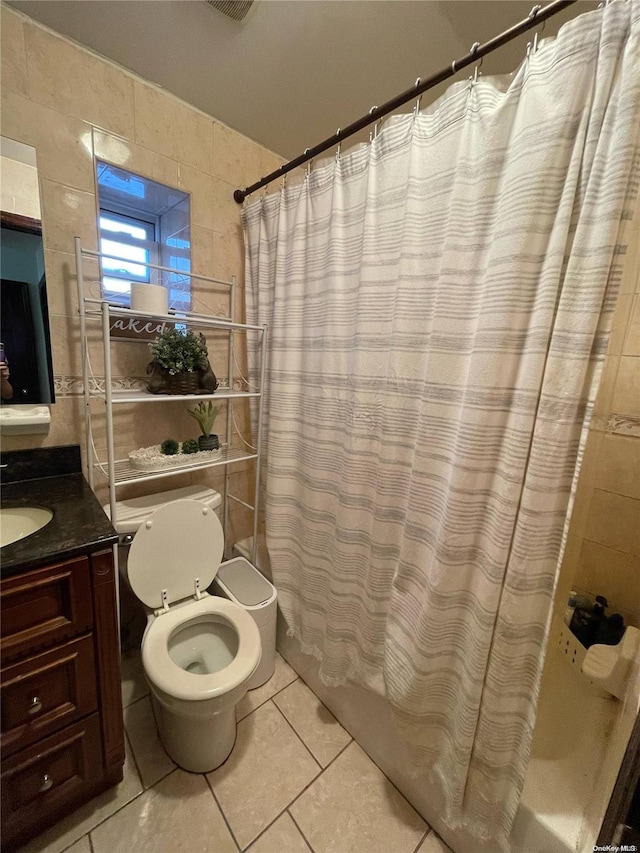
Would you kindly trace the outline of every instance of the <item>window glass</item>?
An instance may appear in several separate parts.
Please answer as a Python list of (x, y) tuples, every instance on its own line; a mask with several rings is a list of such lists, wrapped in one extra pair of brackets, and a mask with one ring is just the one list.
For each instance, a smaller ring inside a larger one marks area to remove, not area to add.
[[(191, 278), (186, 274), (191, 270), (190, 247), (190, 198), (188, 194), (105, 163), (97, 161), (97, 171), (100, 213), (99, 217), (100, 252), (108, 257), (102, 258), (102, 293), (104, 298), (118, 305), (129, 306), (131, 282), (147, 282), (167, 286), (170, 307), (180, 311), (191, 310)], [(152, 269), (148, 264), (154, 264), (175, 269), (176, 273)]]

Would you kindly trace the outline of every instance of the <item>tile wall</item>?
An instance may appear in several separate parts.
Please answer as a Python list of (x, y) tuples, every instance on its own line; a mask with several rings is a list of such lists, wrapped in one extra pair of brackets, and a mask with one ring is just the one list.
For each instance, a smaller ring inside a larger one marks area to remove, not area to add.
[(626, 224), (624, 241), (627, 245), (619, 297), (613, 321), (613, 328), (592, 423), (585, 451), (558, 589), (556, 604), (558, 612), (564, 611), (568, 592), (572, 588), (605, 596), (613, 608), (621, 612), (631, 624), (640, 625), (640, 211), (636, 210), (635, 218)]
[[(2, 54), (2, 135), (35, 147), (37, 153), (56, 392), (50, 432), (43, 436), (2, 436), (5, 450), (79, 442), (84, 449), (84, 419), (80, 393), (81, 359), (73, 237), (78, 234), (87, 248), (97, 249), (94, 157), (191, 193), (192, 272), (243, 282), (243, 247), (239, 208), (231, 194), (277, 167), (283, 159), (140, 78), (45, 28), (7, 6), (1, 4)], [(117, 456), (172, 436), (181, 439), (192, 436), (195, 424), (179, 403), (162, 405), (119, 407), (116, 426)], [(124, 381), (143, 378), (150, 354), (144, 345), (120, 343), (112, 347), (114, 377)], [(201, 283), (194, 283), (194, 311), (229, 313), (227, 291)], [(104, 375), (100, 333), (94, 325), (88, 336), (93, 371), (98, 378)], [(233, 490), (239, 497), (249, 499), (250, 464), (232, 467)], [(226, 337), (213, 340), (212, 366), (217, 376), (226, 376)], [(250, 517), (246, 510), (233, 506), (234, 538), (247, 536)], [(89, 260), (85, 265), (88, 293), (98, 295), (96, 264)], [(106, 444), (104, 422), (97, 422), (95, 445), (103, 457)], [(207, 476), (213, 486), (220, 486), (220, 475), (199, 473), (199, 483)], [(238, 411), (239, 427), (247, 432), (248, 411)], [(241, 318), (245, 303), (238, 287), (237, 315)], [(186, 485), (190, 476), (171, 479), (170, 486)], [(238, 340), (239, 365), (244, 366), (243, 341)], [(215, 429), (224, 438), (224, 418), (220, 416)], [(107, 502), (106, 485), (100, 486), (98, 495)], [(166, 480), (155, 488), (168, 488)]]

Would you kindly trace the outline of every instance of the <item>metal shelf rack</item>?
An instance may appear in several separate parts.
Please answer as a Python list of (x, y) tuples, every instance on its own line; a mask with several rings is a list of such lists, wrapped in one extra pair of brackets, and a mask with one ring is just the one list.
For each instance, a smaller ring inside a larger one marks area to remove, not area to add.
[[(74, 237), (82, 353), (87, 472), (87, 478), (91, 487), (95, 486), (96, 472), (101, 472), (108, 481), (111, 518), (116, 524), (117, 489), (124, 485), (166, 478), (197, 470), (225, 466), (223, 505), (223, 526), (227, 542), (229, 525), (229, 502), (236, 502), (253, 512), (253, 538), (252, 563), (256, 563), (258, 534), (258, 514), (263, 411), (263, 395), (268, 327), (235, 322), (235, 276), (228, 281), (181, 271), (179, 275), (229, 288), (230, 318), (214, 317), (194, 312), (170, 312), (166, 314), (153, 314), (110, 305), (106, 300), (85, 296), (83, 262), (85, 258), (127, 260), (112, 255), (83, 249), (80, 237)], [(112, 318), (133, 318), (170, 322), (180, 322), (191, 328), (212, 329), (229, 333), (227, 387), (220, 388), (213, 394), (201, 393), (185, 395), (158, 395), (139, 390), (115, 391), (112, 384), (110, 327)], [(227, 441), (219, 458), (208, 462), (187, 463), (158, 471), (147, 472), (133, 468), (128, 461), (115, 458), (114, 424), (114, 409), (130, 404), (190, 402), (211, 398), (227, 402)], [(261, 336), (260, 389), (252, 391), (233, 391), (234, 335), (237, 331), (254, 333)], [(234, 433), (233, 404), (242, 399), (256, 399), (258, 403), (257, 435), (253, 450), (233, 446)], [(104, 354), (105, 385), (103, 392), (92, 387), (87, 338), (87, 321), (100, 321)], [(255, 488), (252, 505), (230, 493), (230, 464), (255, 459)], [(92, 428), (92, 402), (101, 400), (105, 406), (107, 449), (107, 460), (100, 460), (94, 448)], [(173, 269), (148, 262), (149, 269), (176, 273)]]

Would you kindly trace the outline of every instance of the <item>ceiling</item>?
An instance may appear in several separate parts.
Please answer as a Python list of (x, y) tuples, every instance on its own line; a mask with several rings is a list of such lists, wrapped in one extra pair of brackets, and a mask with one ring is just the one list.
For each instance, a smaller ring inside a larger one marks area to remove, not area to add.
[[(292, 158), (412, 85), (418, 76), (426, 77), (466, 54), (474, 41), (485, 41), (528, 16), (534, 0), (276, 0), (257, 0), (244, 22), (233, 21), (201, 0), (13, 0), (9, 5), (155, 83), (286, 158)], [(530, 35), (523, 36), (485, 58), (482, 70), (485, 74), (509, 73), (522, 61)], [(554, 35), (562, 23), (597, 4), (582, 0), (547, 22), (543, 36)], [(444, 91), (445, 83), (423, 96), (423, 106)]]

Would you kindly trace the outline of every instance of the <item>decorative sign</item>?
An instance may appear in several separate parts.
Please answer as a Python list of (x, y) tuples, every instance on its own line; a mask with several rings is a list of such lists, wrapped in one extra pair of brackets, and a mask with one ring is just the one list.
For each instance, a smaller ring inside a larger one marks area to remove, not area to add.
[(171, 327), (175, 324), (155, 319), (136, 316), (128, 318), (119, 317), (111, 319), (110, 326), (110, 337), (122, 340), (145, 341), (152, 341), (167, 328)]

